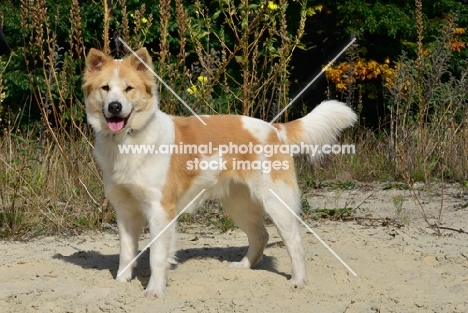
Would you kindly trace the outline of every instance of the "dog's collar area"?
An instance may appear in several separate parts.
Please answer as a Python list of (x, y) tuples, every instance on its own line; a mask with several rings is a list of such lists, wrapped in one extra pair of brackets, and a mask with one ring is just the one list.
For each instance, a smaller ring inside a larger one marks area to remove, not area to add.
[[(153, 119), (148, 119), (143, 127), (135, 129), (136, 128), (128, 128), (128, 129), (126, 133), (127, 135), (131, 135), (135, 133), (139, 133), (141, 130), (147, 128), (147, 125), (155, 120)], [(133, 113), (133, 110), (130, 112)], [(139, 112), (137, 109), (136, 112)]]

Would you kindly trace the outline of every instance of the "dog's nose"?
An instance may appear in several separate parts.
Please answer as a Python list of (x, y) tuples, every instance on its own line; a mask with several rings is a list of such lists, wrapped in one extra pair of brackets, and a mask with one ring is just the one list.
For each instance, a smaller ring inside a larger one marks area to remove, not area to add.
[(108, 104), (108, 111), (112, 114), (119, 114), (121, 112), (122, 108), (122, 106), (120, 102), (114, 101)]

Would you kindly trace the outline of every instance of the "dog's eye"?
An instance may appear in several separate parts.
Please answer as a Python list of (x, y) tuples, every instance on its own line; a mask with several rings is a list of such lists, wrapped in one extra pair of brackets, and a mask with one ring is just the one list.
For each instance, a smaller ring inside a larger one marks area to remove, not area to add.
[(101, 87), (101, 89), (107, 92), (109, 91), (109, 85), (105, 85)]
[(128, 86), (125, 90), (125, 92), (128, 92), (132, 90), (133, 89), (135, 89), (131, 86)]

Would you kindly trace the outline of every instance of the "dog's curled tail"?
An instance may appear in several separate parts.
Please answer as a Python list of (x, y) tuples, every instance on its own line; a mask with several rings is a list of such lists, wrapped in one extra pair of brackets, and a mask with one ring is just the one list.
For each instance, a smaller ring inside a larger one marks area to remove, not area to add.
[[(302, 149), (294, 154), (308, 154), (312, 157), (316, 157), (321, 155), (323, 151), (322, 147), (329, 149), (336, 143), (336, 140), (341, 131), (354, 125), (357, 120), (357, 115), (351, 108), (344, 103), (334, 100), (329, 100), (321, 103), (311, 112), (304, 117), (288, 123), (282, 124), (274, 124), (278, 131), (279, 136), (287, 143), (291, 145), (299, 145)], [(311, 149), (304, 149), (308, 147)]]

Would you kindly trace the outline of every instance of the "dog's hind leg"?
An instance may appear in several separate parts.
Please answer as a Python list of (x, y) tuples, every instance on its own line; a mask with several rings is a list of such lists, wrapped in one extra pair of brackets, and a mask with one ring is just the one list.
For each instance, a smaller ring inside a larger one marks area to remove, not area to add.
[[(290, 283), (297, 285), (302, 285), (307, 282), (307, 278), (305, 264), (305, 253), (302, 245), (298, 222), (292, 212), (272, 194), (270, 190), (265, 190), (264, 202), (266, 211), (274, 222), (291, 258), (292, 266), (292, 275)], [(292, 188), (286, 185), (271, 184), (272, 190), (286, 203), (288, 207), (296, 213), (300, 211), (299, 192), (296, 185)]]
[(269, 236), (264, 226), (263, 213), (263, 208), (262, 203), (252, 199), (250, 192), (247, 186), (239, 183), (232, 183), (229, 195), (221, 199), (224, 208), (228, 215), (232, 218), (234, 222), (241, 230), (245, 232), (248, 238), (249, 245), (247, 253), (240, 262), (230, 262), (230, 266), (235, 267), (250, 268), (261, 259), (265, 247), (268, 241)]

